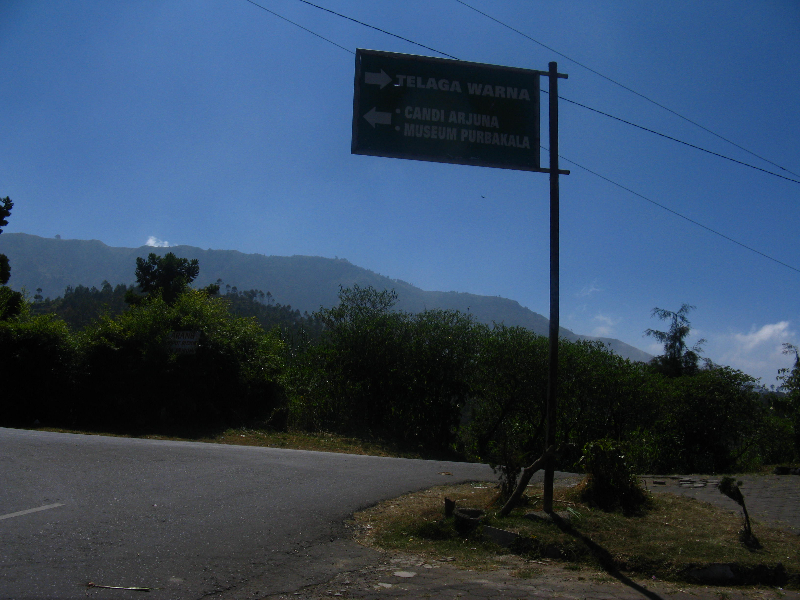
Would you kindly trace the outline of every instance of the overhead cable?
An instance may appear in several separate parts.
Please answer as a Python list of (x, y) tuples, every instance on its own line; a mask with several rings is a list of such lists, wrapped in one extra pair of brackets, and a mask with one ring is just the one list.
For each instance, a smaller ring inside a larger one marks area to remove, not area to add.
[[(636, 196), (674, 215), (706, 230), (749, 251), (753, 252), (776, 263), (794, 271), (800, 273), (800, 269), (779, 260), (732, 238), (712, 228), (707, 226), (647, 197), (642, 194), (612, 180), (559, 154), (559, 158), (599, 178)], [(539, 146), (544, 150), (549, 150), (543, 146)]]
[[(800, 184), (800, 180), (793, 179), (766, 169), (761, 168), (753, 165), (716, 152), (711, 151), (701, 147), (662, 133), (615, 116), (564, 97), (565, 96), (559, 95), (559, 99), (626, 124), (656, 135), (676, 142), (684, 145), (733, 162), (783, 179), (792, 182)], [(544, 93), (550, 93), (545, 90), (540, 90)]]
[[(743, 248), (799, 273), (799, 269), (772, 257), (686, 216), (655, 201), (629, 188), (610, 179), (559, 154), (560, 158), (593, 175), (687, 221)], [(258, 4), (252, 0), (245, 0), (250, 3), (346, 51), (354, 55), (354, 52)], [(684, 144), (736, 162), (740, 162), (681, 141), (626, 121), (572, 101), (564, 99), (569, 102), (618, 120)], [(745, 163), (739, 163), (760, 170), (764, 170)], [(764, 172), (781, 177), (783, 177), (769, 171)], [(782, 178), (799, 183), (795, 180), (784, 177)], [(548, 151), (544, 146), (540, 146), (543, 150)], [(310, 4), (306, 0), (299, 0)], [(564, 98), (559, 96), (560, 100)]]
[(247, 2), (301, 29), (350, 53), (355, 54), (352, 50), (348, 49), (329, 39), (308, 29), (297, 23), (251, 0), (246, 0)]
[(388, 35), (437, 53), (452, 59), (459, 60), (459, 59), (451, 55), (414, 41), (366, 23), (315, 4), (306, 0), (297, 0), (303, 3), (332, 14)]
[[(637, 128), (684, 145), (753, 169), (796, 183), (800, 184), (800, 180), (790, 178), (785, 176), (724, 155), (681, 140), (634, 123), (580, 103), (569, 99), (559, 95), (560, 99), (594, 112)], [(456, 57), (439, 50), (424, 45), (409, 39), (387, 31), (313, 3), (307, 0), (298, 0), (298, 1), (321, 10), (351, 21), (361, 25), (378, 31), (432, 51), (456, 60), (461, 60)], [(493, 18), (461, 1), (457, 0), (459, 2), (470, 8), (526, 37), (549, 50), (608, 80), (640, 96), (642, 95), (578, 62), (541, 43)], [(291, 21), (288, 22), (294, 24), (311, 33), (341, 48), (343, 47)], [(790, 173), (792, 172), (778, 165), (774, 165), (779, 168)], [(643, 96), (641, 96), (659, 106), (662, 106), (659, 104)], [(544, 93), (549, 93), (545, 90), (540, 90)], [(669, 108), (661, 107), (672, 112)], [(252, 0), (246, 0), (254, 4)]]
[(455, 1), (478, 13), (500, 25), (516, 33), (575, 64), (657, 106), (722, 140), (772, 165), (799, 178), (800, 174), (794, 172), (749, 150), (727, 138), (692, 120), (686, 117), (664, 105), (625, 85), (574, 59), (535, 39), (523, 32), (476, 8), (468, 4), (462, 0)]

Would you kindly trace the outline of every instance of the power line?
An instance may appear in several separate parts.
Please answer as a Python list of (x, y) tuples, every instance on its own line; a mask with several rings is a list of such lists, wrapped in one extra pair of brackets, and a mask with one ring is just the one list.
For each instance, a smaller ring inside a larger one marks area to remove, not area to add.
[[(799, 273), (799, 269), (772, 257), (686, 216), (647, 197), (559, 154), (560, 158), (593, 175), (638, 197), (654, 205), (743, 248)], [(704, 149), (613, 116), (573, 101), (564, 99), (567, 101), (593, 111), (661, 136), (749, 167), (798, 183), (800, 182), (730, 158)], [(256, 3), (252, 0), (245, 0), (250, 3), (348, 52), (354, 55), (354, 52)], [(298, 0), (312, 6), (316, 6), (305, 0)], [(430, 49), (426, 46), (407, 40), (417, 45)], [(377, 28), (361, 23), (368, 27), (382, 31)], [(342, 15), (338, 16), (360, 23)], [(434, 50), (452, 58), (456, 58), (444, 53)], [(540, 146), (543, 150), (548, 151), (544, 146)], [(383, 32), (390, 35), (394, 34)]]
[(325, 37), (312, 31), (293, 21), (251, 0), (246, 0), (247, 2), (291, 24), (319, 38), (352, 54), (356, 54), (353, 51), (340, 45)]
[(451, 55), (414, 41), (363, 22), (353, 18), (315, 4), (306, 0), (297, 0), (303, 3), (353, 22), (399, 39), (456, 60), (460, 60)]
[[(733, 162), (783, 179), (792, 182), (800, 184), (800, 180), (793, 179), (733, 158), (701, 147), (637, 124), (569, 99), (559, 95), (559, 99), (626, 124), (631, 126), (684, 145)], [(540, 90), (544, 93), (550, 93), (545, 90)]]
[[(647, 197), (642, 194), (612, 180), (559, 154), (560, 158), (593, 175), (642, 199), (674, 215), (706, 230), (749, 251), (753, 252), (759, 255), (794, 271), (800, 273), (800, 269), (783, 262), (777, 259), (732, 238), (712, 228), (707, 226)], [(539, 146), (546, 151), (549, 150), (543, 146)]]
[[(456, 57), (431, 47), (422, 44), (401, 36), (345, 15), (315, 4), (305, 0), (297, 0), (303, 3), (353, 22), (407, 42), (455, 60), (461, 60)], [(279, 14), (257, 3), (253, 0), (246, 0), (247, 2), (305, 31), (346, 51), (351, 54), (356, 54), (353, 51)]]
[(589, 71), (598, 76), (624, 89), (657, 106), (726, 142), (772, 165), (797, 177), (800, 177), (800, 175), (781, 166), (776, 163), (757, 154), (723, 136), (688, 118), (660, 103), (605, 75), (537, 40), (517, 29), (468, 4), (462, 0), (455, 1), (502, 26), (520, 35), (542, 47)]
[[(706, 149), (645, 127), (607, 113), (561, 96), (558, 97), (563, 100), (602, 115), (648, 132), (684, 145), (753, 169), (796, 183), (800, 184), (800, 180), (793, 179), (733, 158)], [(421, 47), (443, 55), (456, 60), (461, 60), (454, 56), (358, 20), (318, 5), (306, 0), (297, 0), (303, 3), (361, 25)], [(488, 15), (484, 15), (489, 18), (530, 39), (540, 45), (618, 85), (624, 88), (630, 89), (621, 84), (564, 55), (495, 19)], [(343, 47), (287, 19), (279, 17), (341, 48)], [(459, 0), (457, 1), (481, 14), (483, 13)], [(262, 7), (251, 0), (246, 0), (257, 6)], [(550, 93), (546, 90), (540, 90), (544, 93)], [(787, 172), (791, 172), (775, 164)], [(630, 90), (637, 95), (641, 95), (634, 91)]]

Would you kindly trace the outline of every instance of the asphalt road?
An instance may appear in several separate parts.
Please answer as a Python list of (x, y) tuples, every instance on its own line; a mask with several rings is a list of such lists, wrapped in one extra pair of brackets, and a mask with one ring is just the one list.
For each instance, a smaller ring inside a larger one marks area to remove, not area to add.
[(353, 512), (387, 498), (442, 483), (495, 479), (487, 465), (401, 459), (211, 444), (87, 436), (0, 428), (0, 599), (143, 598), (142, 592), (86, 587), (89, 581), (101, 586), (150, 587), (149, 599), (244, 598), (287, 592), (327, 580), (336, 573), (374, 559), (368, 552), (346, 539), (343, 522)]

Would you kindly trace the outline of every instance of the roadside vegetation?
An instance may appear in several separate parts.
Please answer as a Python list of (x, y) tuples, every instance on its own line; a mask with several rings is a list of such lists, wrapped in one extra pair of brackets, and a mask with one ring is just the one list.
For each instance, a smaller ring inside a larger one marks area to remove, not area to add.
[[(764, 471), (769, 465), (797, 466), (800, 459), (800, 355), (796, 346), (784, 345), (796, 364), (778, 373), (783, 387), (768, 392), (747, 374), (702, 359), (702, 342), (687, 348), (690, 306), (652, 312), (669, 327), (644, 332), (664, 344), (664, 353), (649, 364), (631, 362), (608, 351), (601, 342), (559, 340), (557, 469), (587, 474), (578, 487), (558, 489), (555, 502), (570, 519), (536, 523), (522, 515), (536, 506), (537, 490), (528, 487), (524, 502), (502, 518), (498, 512), (517, 485), (522, 469), (543, 453), (549, 341), (523, 328), (481, 324), (457, 311), (428, 310), (415, 314), (395, 310), (396, 293), (354, 286), (340, 290), (338, 306), (303, 315), (259, 290), (240, 291), (220, 281), (200, 290), (192, 287), (201, 265), (169, 254), (136, 259), (136, 285), (68, 288), (61, 298), (28, 297), (6, 287), (12, 266), (4, 255), (0, 261), (0, 426), (393, 456), (478, 461), (494, 466), (501, 485), (472, 485), (420, 493), (374, 507), (356, 516), (355, 525), (362, 541), (388, 548), (453, 558), (466, 565), (485, 565), (511, 554), (533, 560), (557, 559), (614, 572), (627, 571), (669, 579), (682, 577), (692, 565), (711, 561), (785, 568), (796, 586), (800, 548), (794, 537), (759, 526), (739, 540), (739, 517), (687, 499), (650, 495), (640, 488), (636, 473), (727, 473)], [(441, 515), (444, 493), (454, 501), (488, 510), (483, 524), (501, 527), (520, 535), (516, 547), (501, 550), (476, 532), (466, 534)], [(5, 225), (14, 203), (0, 198), (0, 227)], [(726, 488), (733, 498), (738, 488), (731, 483)]]
[[(583, 499), (581, 486), (572, 482), (572, 487), (557, 486), (554, 491), (555, 522), (526, 518), (525, 514), (541, 510), (542, 484), (529, 486), (525, 504), (503, 519), (497, 516), (497, 487), (487, 482), (438, 487), (387, 501), (356, 514), (350, 524), (355, 538), (364, 545), (419, 555), (431, 561), (444, 559), (463, 568), (480, 569), (508, 568), (518, 577), (534, 577), (548, 564), (558, 563), (594, 578), (601, 572), (617, 579), (661, 580), (699, 583), (701, 576), (696, 573), (711, 564), (732, 565), (731, 569), (739, 584), (766, 585), (796, 589), (800, 586), (800, 541), (795, 534), (759, 525), (755, 528), (763, 546), (755, 551), (740, 542), (741, 516), (689, 497), (658, 493), (648, 497), (648, 510), (636, 516), (626, 516), (620, 511), (604, 511)], [(466, 534), (457, 530), (453, 518), (444, 517), (444, 497), (454, 500), (458, 506), (486, 509), (486, 517), (477, 528)], [(520, 536), (508, 547), (499, 545), (484, 537), (485, 527), (500, 528)]]
[(732, 478), (723, 477), (718, 490), (741, 505), (744, 516), (689, 497), (646, 491), (614, 441), (606, 439), (587, 444), (583, 451), (584, 476), (563, 478), (553, 491), (553, 511), (545, 513), (543, 484), (528, 485), (519, 503), (508, 513), (502, 488), (493, 483), (474, 483), (434, 488), (384, 502), (356, 514), (350, 524), (355, 538), (364, 545), (421, 555), (431, 560), (444, 556), (463, 567), (485, 569), (515, 565), (517, 576), (532, 577), (537, 566), (554, 560), (574, 570), (586, 569), (602, 572), (630, 585), (629, 577), (709, 584), (722, 573), (723, 583), (800, 588), (800, 539), (792, 532), (763, 526), (752, 527), (739, 486)]
[(290, 449), (415, 459), (427, 458), (417, 453), (408, 452), (391, 444), (325, 432), (310, 432), (294, 430), (280, 431), (271, 428), (245, 427), (231, 427), (224, 429), (213, 426), (148, 426), (141, 429), (92, 427), (80, 429), (37, 425), (35, 430), (86, 435), (99, 435), (113, 437), (130, 437), (144, 439), (181, 441)]
[[(137, 285), (68, 288), (61, 299), (29, 298), (0, 285), (0, 362), (5, 393), (0, 398), (0, 425), (38, 426), (215, 440), (234, 427), (260, 431), (259, 437), (309, 435), (309, 440), (332, 435), (405, 456), (439, 457), (490, 463), (498, 470), (505, 494), (513, 489), (521, 470), (543, 452), (547, 380), (548, 340), (523, 328), (479, 324), (466, 313), (432, 309), (415, 314), (395, 310), (396, 293), (355, 286), (341, 289), (338, 306), (303, 315), (259, 290), (240, 291), (220, 281), (201, 290), (191, 287), (202, 265), (170, 254), (137, 259), (131, 270)], [(800, 458), (800, 358), (796, 347), (786, 345), (786, 352), (795, 354), (795, 368), (782, 371), (783, 389), (767, 392), (748, 374), (703, 360), (701, 344), (687, 348), (690, 306), (685, 304), (676, 311), (655, 308), (652, 315), (668, 325), (663, 331), (650, 329), (645, 333), (664, 343), (664, 354), (648, 364), (631, 362), (612, 353), (600, 342), (559, 342), (558, 418), (559, 470), (579, 471), (585, 446), (607, 438), (620, 448), (635, 473), (723, 473), (760, 470), (766, 465), (795, 464)], [(7, 198), (0, 203), (0, 224), (5, 225), (14, 204)], [(12, 266), (2, 257), (2, 278), (6, 283)], [(187, 349), (175, 342), (181, 337), (193, 340)]]

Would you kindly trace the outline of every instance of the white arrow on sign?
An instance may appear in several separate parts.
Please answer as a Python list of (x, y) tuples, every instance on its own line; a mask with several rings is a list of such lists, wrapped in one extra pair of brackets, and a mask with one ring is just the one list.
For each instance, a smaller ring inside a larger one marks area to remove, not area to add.
[(392, 114), (387, 112), (379, 112), (373, 107), (369, 112), (364, 115), (364, 117), (370, 125), (374, 128), (376, 124), (380, 124), (391, 125), (391, 120)]
[(381, 69), (380, 73), (365, 72), (365, 83), (379, 85), (381, 90), (386, 85), (392, 81), (392, 78), (389, 76)]

